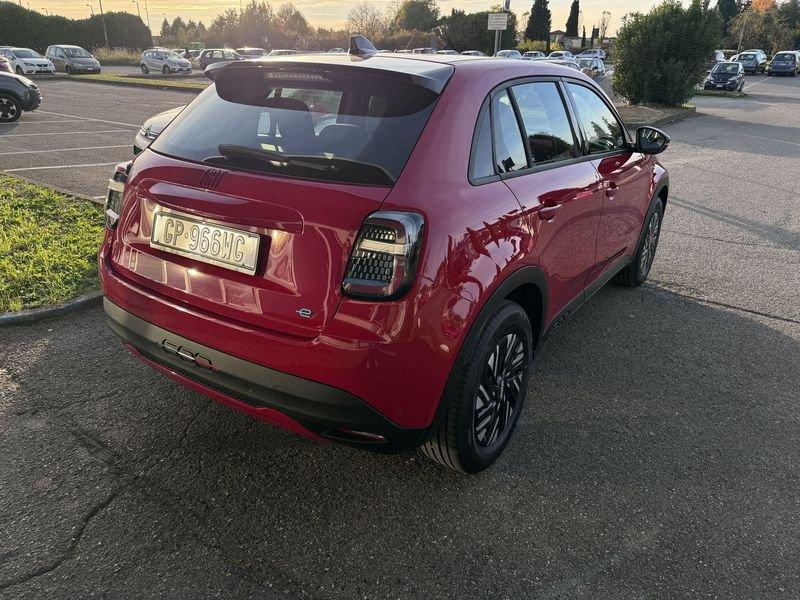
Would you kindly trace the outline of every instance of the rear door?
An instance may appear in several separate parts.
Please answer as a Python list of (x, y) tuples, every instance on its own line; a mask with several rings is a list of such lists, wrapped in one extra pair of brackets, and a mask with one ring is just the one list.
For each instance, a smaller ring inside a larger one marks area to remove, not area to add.
[[(553, 318), (572, 301), (581, 301), (588, 274), (595, 262), (595, 241), (602, 203), (600, 180), (593, 166), (582, 156), (577, 137), (572, 129), (561, 85), (556, 79), (520, 83), (500, 92), (494, 97), (492, 107), (495, 129), (496, 161), (506, 183), (521, 204), (531, 229), (535, 233), (539, 264), (548, 275), (549, 287), (548, 320)], [(520, 140), (520, 128), (525, 135)]]
[(653, 159), (629, 149), (624, 126), (606, 101), (590, 86), (581, 82), (567, 82), (566, 88), (573, 105), (583, 140), (584, 150), (591, 158), (591, 162), (601, 179), (604, 192), (602, 211), (597, 237), (597, 262), (600, 269), (620, 256), (633, 254), (649, 202), (649, 164)]

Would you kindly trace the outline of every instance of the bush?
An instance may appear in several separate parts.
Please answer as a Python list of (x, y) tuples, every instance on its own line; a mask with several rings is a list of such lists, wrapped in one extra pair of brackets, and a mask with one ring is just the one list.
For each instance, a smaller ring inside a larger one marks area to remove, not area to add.
[(646, 14), (632, 13), (624, 18), (614, 48), (615, 58), (614, 91), (634, 104), (646, 102), (672, 106), (680, 105), (692, 96), (695, 84), (704, 76), (706, 59), (719, 45), (722, 24), (718, 12), (699, 0), (694, 0), (685, 10), (679, 0), (666, 0)]
[(141, 52), (123, 49), (116, 49), (96, 48), (92, 53), (102, 66), (139, 66), (141, 56)]
[[(526, 38), (516, 46), (520, 52), (535, 51), (548, 52), (547, 42), (542, 40), (531, 40)], [(563, 47), (557, 41), (550, 44), (549, 52), (551, 52), (563, 50)]]

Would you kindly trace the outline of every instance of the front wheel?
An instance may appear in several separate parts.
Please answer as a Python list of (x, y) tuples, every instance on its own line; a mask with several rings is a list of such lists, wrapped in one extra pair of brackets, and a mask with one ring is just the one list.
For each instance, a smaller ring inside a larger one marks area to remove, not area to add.
[(431, 460), (449, 468), (466, 473), (476, 473), (487, 468), (502, 454), (510, 440), (523, 407), (532, 367), (533, 341), (531, 324), (525, 311), (516, 303), (504, 300), (494, 311), (485, 324), (474, 349), (465, 364), (456, 365), (455, 381), (442, 400), (447, 406), (445, 415), (430, 439), (421, 447), (422, 452)]
[(4, 94), (0, 94), (0, 123), (10, 123), (19, 119), (22, 113), (22, 106), (18, 99), (10, 95)]
[(142, 64), (140, 65), (142, 73), (145, 75), (149, 74), (149, 70), (147, 66), (144, 64)]
[(162, 70), (163, 75), (168, 75), (170, 74), (170, 70), (168, 66), (165, 65)]
[(647, 278), (651, 269), (659, 241), (661, 225), (664, 211), (662, 201), (658, 199), (648, 216), (645, 225), (644, 233), (631, 263), (620, 271), (612, 280), (616, 283), (628, 287), (635, 287), (641, 285)]
[(71, 69), (69, 65), (68, 65), (66, 66), (65, 67), (65, 72), (67, 75), (71, 75)]
[(24, 74), (25, 74), (23, 70), (19, 65), (18, 67), (17, 65), (16, 70), (17, 75), (24, 76)]

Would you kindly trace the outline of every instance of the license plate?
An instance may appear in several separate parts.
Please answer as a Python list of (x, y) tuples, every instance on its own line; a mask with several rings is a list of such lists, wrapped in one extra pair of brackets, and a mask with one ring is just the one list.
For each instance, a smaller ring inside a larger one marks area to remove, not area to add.
[(717, 84), (716, 87), (719, 88), (723, 88), (724, 86), (724, 84)]
[(260, 238), (257, 234), (209, 223), (173, 212), (155, 211), (150, 243), (151, 247), (207, 263), (253, 275), (256, 270)]

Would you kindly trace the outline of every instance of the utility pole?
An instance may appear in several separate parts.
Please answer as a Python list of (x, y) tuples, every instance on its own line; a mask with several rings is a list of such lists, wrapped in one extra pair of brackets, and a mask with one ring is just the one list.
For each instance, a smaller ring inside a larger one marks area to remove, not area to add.
[(147, 0), (145, 0), (146, 17), (147, 21), (147, 26), (151, 33), (152, 35), (152, 31), (150, 28), (150, 24), (149, 11), (147, 3)]
[(743, 37), (746, 29), (748, 18), (749, 20), (750, 13), (746, 12), (744, 17), (738, 45), (737, 49), (737, 53), (740, 53), (743, 41)]
[(102, 0), (98, 0), (99, 2), (100, 11), (101, 17), (106, 48), (110, 48), (109, 40), (107, 32), (106, 24), (104, 16), (104, 13), (102, 5)]

